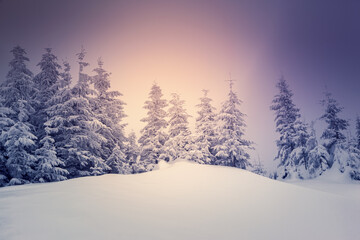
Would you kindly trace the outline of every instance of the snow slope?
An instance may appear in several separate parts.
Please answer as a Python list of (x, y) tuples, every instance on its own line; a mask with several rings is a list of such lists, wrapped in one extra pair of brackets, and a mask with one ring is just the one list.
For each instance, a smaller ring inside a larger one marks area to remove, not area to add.
[[(57, 183), (37, 184), (4, 188), (0, 189), (0, 239), (12, 240), (19, 239), (34, 239), (38, 240), (59, 239), (151, 239), (157, 240), (186, 239), (206, 240), (217, 239), (355, 239), (360, 236), (360, 200), (356, 197), (329, 193), (287, 183), (272, 180), (238, 169), (216, 166), (199, 165), (187, 162), (180, 162), (173, 165), (161, 164), (160, 170), (136, 175), (110, 175), (81, 178)], [(360, 184), (353, 184), (351, 188), (360, 196)]]
[(351, 180), (348, 174), (344, 173), (344, 174), (340, 173), (338, 169), (333, 167), (325, 172), (320, 176), (315, 179), (309, 180), (295, 180), (287, 181), (288, 183), (292, 183), (297, 185), (325, 192), (327, 192), (355, 199), (357, 198), (360, 202), (360, 182)]

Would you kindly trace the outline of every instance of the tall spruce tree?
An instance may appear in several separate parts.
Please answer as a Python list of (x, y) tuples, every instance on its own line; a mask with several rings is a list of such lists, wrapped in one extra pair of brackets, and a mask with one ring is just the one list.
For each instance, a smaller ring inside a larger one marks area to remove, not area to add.
[(26, 66), (26, 62), (30, 61), (26, 56), (25, 50), (19, 46), (15, 46), (11, 51), (14, 57), (9, 64), (10, 68), (5, 81), (0, 85), (1, 127), (0, 148), (2, 152), (1, 157), (0, 170), (1, 168), (0, 177), (0, 184), (4, 185), (9, 181), (9, 185), (25, 183), (31, 181), (35, 159), (34, 154), (35, 142), (34, 127), (29, 120), (29, 116), (35, 112), (34, 107), (34, 102), (33, 97), (36, 92), (34, 85), (32, 72)]
[(199, 107), (198, 116), (196, 119), (195, 132), (195, 150), (196, 154), (194, 154), (194, 161), (204, 164), (215, 164), (216, 158), (214, 154), (215, 130), (215, 124), (216, 114), (214, 113), (215, 109), (211, 104), (212, 99), (208, 97), (208, 90), (203, 90), (204, 96), (200, 98), (200, 104), (197, 105), (198, 109)]
[(91, 96), (97, 93), (90, 88), (91, 77), (87, 74), (83, 72), (84, 68), (90, 64), (84, 62), (85, 52), (84, 48), (82, 48), (80, 53), (77, 54), (79, 66), (79, 77), (78, 81), (72, 89), (72, 94), (73, 96), (69, 103), (72, 107), (73, 111), (69, 117), (70, 123), (74, 128), (69, 143), (65, 146), (68, 148), (69, 158), (67, 162), (70, 174), (73, 172), (77, 175), (100, 175), (110, 170), (110, 169), (102, 158), (102, 151), (101, 146), (107, 141), (100, 133), (101, 130), (107, 127), (97, 119), (95, 114), (91, 105)]
[(325, 99), (321, 102), (325, 109), (325, 113), (319, 118), (323, 120), (327, 123), (327, 127), (324, 131), (321, 137), (323, 140), (323, 145), (327, 150), (330, 155), (328, 163), (330, 169), (335, 162), (337, 166), (341, 172), (344, 172), (344, 167), (348, 164), (345, 162), (344, 154), (346, 153), (346, 149), (345, 142), (346, 138), (343, 132), (349, 125), (348, 121), (339, 117), (339, 115), (343, 109), (338, 103), (332, 96), (331, 92), (325, 92)]
[(349, 148), (350, 156), (349, 166), (350, 168), (350, 177), (355, 180), (360, 180), (360, 119), (359, 115), (356, 119), (356, 134), (355, 138), (350, 145), (350, 150)]
[(10, 118), (10, 115), (13, 115), (15, 112), (10, 109), (10, 108), (2, 106), (4, 100), (0, 98), (0, 187), (5, 186), (8, 182), (10, 177), (6, 165), (7, 160), (6, 149), (2, 140), (1, 142), (1, 137), (4, 132), (4, 135), (15, 122)]
[(102, 159), (107, 159), (115, 148), (119, 151), (125, 151), (124, 143), (126, 139), (124, 132), (125, 124), (122, 123), (124, 117), (126, 117), (124, 111), (124, 107), (125, 103), (117, 98), (123, 95), (117, 91), (109, 91), (110, 87), (110, 82), (109, 78), (110, 74), (103, 67), (103, 62), (100, 57), (98, 60), (98, 66), (93, 70), (96, 74), (95, 76), (91, 77), (91, 81), (93, 84), (96, 95), (96, 98), (91, 99), (91, 103), (96, 119), (102, 123), (104, 127), (99, 129), (99, 134), (101, 134), (106, 141), (102, 143), (101, 150), (102, 148), (101, 155)]
[(250, 161), (249, 163), (250, 156), (247, 151), (248, 149), (252, 148), (252, 143), (249, 141), (244, 139), (244, 133), (246, 125), (244, 119), (245, 114), (243, 114), (239, 109), (240, 104), (241, 106), (241, 101), (233, 90), (233, 80), (230, 80), (230, 90), (228, 95), (228, 99), (223, 103), (219, 113), (217, 117), (217, 142), (214, 148), (215, 150), (217, 159), (216, 162), (217, 165), (222, 165), (235, 167), (239, 168), (246, 169), (246, 167), (251, 166)]
[(167, 122), (164, 118), (168, 115), (164, 109), (167, 105), (166, 100), (162, 98), (163, 94), (159, 86), (155, 83), (154, 83), (149, 94), (150, 99), (146, 101), (144, 107), (147, 111), (147, 117), (143, 118), (141, 121), (146, 123), (146, 125), (141, 131), (141, 135), (139, 139), (140, 151), (140, 160), (139, 164), (143, 166), (143, 170), (138, 171), (151, 171), (158, 162), (160, 155), (165, 153), (164, 145), (168, 137), (165, 131), (167, 126)]
[(188, 126), (188, 118), (191, 117), (187, 113), (184, 107), (185, 101), (180, 99), (179, 95), (173, 92), (172, 99), (168, 102), (170, 103), (170, 107), (168, 111), (168, 117), (170, 118), (168, 123), (169, 127), (168, 134), (169, 132), (169, 137), (165, 144), (165, 153), (160, 158), (168, 161), (173, 161), (178, 159), (189, 160), (191, 155), (190, 154), (192, 147), (192, 142), (191, 133)]
[(356, 145), (359, 150), (360, 148), (360, 119), (359, 115), (356, 119)]
[(37, 156), (34, 181), (44, 182), (59, 181), (65, 180), (68, 173), (68, 171), (62, 168), (65, 166), (64, 161), (58, 157), (56, 145), (61, 146), (61, 142), (55, 144), (55, 138), (58, 139), (61, 137), (56, 134), (53, 127), (54, 118), (62, 118), (60, 111), (59, 110), (64, 106), (61, 106), (64, 102), (62, 97), (66, 88), (68, 88), (71, 81), (70, 70), (70, 66), (68, 62), (64, 62), (64, 71), (60, 73), (59, 70), (61, 67), (57, 62), (57, 57), (52, 53), (50, 48), (46, 48), (46, 52), (38, 65), (41, 69), (41, 72), (34, 78), (39, 92), (36, 97), (38, 104), (36, 123), (38, 124), (38, 137), (40, 137), (38, 148), (35, 152)]
[(69, 154), (66, 147), (71, 138), (72, 134), (76, 128), (70, 122), (70, 117), (73, 111), (73, 105), (72, 101), (71, 101), (73, 97), (72, 90), (70, 87), (72, 80), (70, 73), (70, 66), (68, 62), (64, 62), (64, 71), (60, 75), (61, 77), (59, 82), (57, 82), (59, 88), (57, 92), (48, 100), (48, 105), (45, 110), (48, 118), (44, 124), (46, 135), (46, 137), (51, 137), (54, 139), (54, 143), (56, 154), (60, 161), (65, 164), (69, 156)]
[[(101, 157), (102, 153), (101, 145), (107, 140), (98, 132), (102, 129), (106, 127), (96, 118), (92, 108), (90, 95), (95, 93), (90, 87), (90, 82), (91, 78), (82, 71), (89, 64), (83, 61), (86, 53), (82, 47), (81, 53), (77, 54), (79, 66), (79, 78), (74, 87), (70, 88), (67, 84), (57, 92), (50, 101), (53, 102), (51, 107), (46, 110), (50, 118), (46, 123), (48, 133), (54, 138), (58, 156), (65, 164), (65, 168), (69, 173), (68, 177), (72, 178), (77, 177), (91, 175), (100, 175), (110, 170)], [(69, 76), (67, 73), (62, 76)], [(68, 80), (60, 82), (70, 82)]]
[(46, 108), (50, 106), (48, 102), (51, 98), (57, 91), (59, 87), (59, 83), (60, 75), (59, 70), (61, 67), (57, 62), (57, 58), (52, 52), (52, 48), (45, 48), (45, 52), (42, 56), (41, 61), (36, 65), (40, 67), (41, 71), (34, 77), (34, 81), (36, 85), (37, 91), (35, 99), (37, 104), (36, 109), (36, 113), (33, 118), (33, 122), (37, 128), (37, 136), (41, 139), (46, 136), (44, 124), (47, 119)]
[(70, 66), (68, 62), (64, 61), (63, 63), (64, 67), (64, 71), (59, 74), (59, 77), (51, 87), (54, 93), (46, 103), (44, 108), (44, 112), (46, 115), (46, 120), (43, 124), (44, 136), (39, 142), (38, 148), (35, 152), (37, 156), (37, 160), (34, 180), (41, 182), (49, 182), (66, 180), (69, 173), (65, 168), (65, 162), (58, 154), (66, 143), (63, 142), (68, 140), (64, 136), (64, 126), (62, 125), (64, 122), (64, 111), (65, 106), (64, 103), (70, 96), (70, 92), (69, 88), (71, 83)]
[(306, 125), (300, 119), (301, 116), (298, 109), (293, 102), (293, 94), (283, 76), (282, 76), (276, 86), (279, 90), (279, 92), (274, 98), (270, 107), (275, 113), (276, 131), (280, 134), (280, 138), (277, 142), (278, 152), (275, 160), (279, 161), (278, 170), (278, 176), (284, 179), (286, 178), (297, 177), (303, 178), (308, 166), (307, 161), (306, 143), (309, 136)]
[(350, 178), (356, 180), (360, 180), (360, 150), (357, 146), (357, 139), (355, 138), (350, 138), (347, 144), (348, 156), (348, 157), (345, 168), (345, 171), (349, 174)]
[(36, 146), (35, 140), (38, 138), (31, 131), (32, 126), (29, 122), (29, 115), (30, 113), (27, 108), (26, 109), (27, 104), (26, 100), (18, 100), (16, 104), (17, 114), (17, 119), (14, 125), (12, 125), (7, 131), (2, 133), (0, 137), (0, 141), (4, 143), (7, 159), (6, 163), (6, 167), (10, 177), (9, 185), (16, 185), (21, 184), (28, 183), (33, 180), (34, 169), (33, 171), (36, 158), (33, 154)]

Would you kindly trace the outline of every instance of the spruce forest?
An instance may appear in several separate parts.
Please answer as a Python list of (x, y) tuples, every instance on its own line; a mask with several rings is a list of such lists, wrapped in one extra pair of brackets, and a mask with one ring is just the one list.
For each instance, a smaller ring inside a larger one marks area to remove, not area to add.
[[(251, 159), (250, 152), (256, 147), (254, 142), (244, 137), (246, 126), (246, 115), (240, 110), (241, 98), (233, 89), (234, 82), (230, 79), (227, 97), (223, 101), (220, 109), (215, 109), (212, 103), (211, 92), (204, 89), (199, 97), (195, 127), (192, 132), (188, 121), (189, 115), (184, 106), (185, 100), (178, 94), (173, 93), (171, 99), (165, 99), (160, 86), (154, 83), (149, 92), (148, 99), (143, 106), (147, 113), (141, 120), (145, 125), (137, 137), (134, 132), (126, 134), (126, 127), (124, 106), (125, 102), (121, 100), (122, 93), (111, 90), (111, 79), (103, 60), (99, 58), (95, 68), (90, 70), (84, 48), (76, 55), (78, 66), (72, 66), (66, 61), (60, 63), (51, 48), (46, 48), (35, 74), (27, 68), (29, 60), (23, 47), (17, 46), (11, 50), (13, 57), (9, 64), (9, 70), (5, 79), (0, 83), (0, 186), (4, 186), (59, 181), (86, 176), (96, 176), (110, 173), (117, 174), (136, 174), (155, 170), (160, 161), (172, 162), (186, 160), (200, 164), (219, 165), (245, 169), (273, 179), (313, 179), (330, 170), (335, 171), (354, 180), (360, 180), (360, 118), (356, 117), (356, 132), (349, 134), (349, 121), (341, 117), (343, 108), (329, 91), (324, 93), (322, 102), (323, 112), (319, 118), (327, 125), (323, 132), (319, 132), (313, 127), (313, 123), (302, 120), (300, 109), (293, 101), (293, 93), (285, 78), (281, 76), (276, 86), (278, 91), (269, 107), (274, 115), (274, 123), (279, 137), (276, 142), (277, 154), (274, 158), (279, 164), (275, 172), (265, 169), (260, 160)], [(78, 76), (70, 76), (71, 68), (78, 68)]]

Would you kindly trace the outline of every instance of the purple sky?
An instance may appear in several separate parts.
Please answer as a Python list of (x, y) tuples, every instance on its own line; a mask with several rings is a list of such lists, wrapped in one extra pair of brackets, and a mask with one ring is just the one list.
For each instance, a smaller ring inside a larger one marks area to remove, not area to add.
[(190, 114), (196, 117), (196, 109), (192, 109), (201, 93), (201, 88), (208, 88), (216, 103), (221, 102), (226, 94), (226, 86), (223, 81), (230, 71), (238, 81), (235, 88), (244, 102), (243, 109), (248, 116), (248, 138), (256, 142), (257, 152), (266, 165), (271, 165), (276, 150), (274, 141), (276, 137), (273, 116), (269, 109), (272, 98), (276, 92), (275, 84), (282, 72), (286, 77), (294, 93), (294, 99), (306, 121), (316, 120), (322, 113), (322, 108), (319, 103), (326, 85), (345, 109), (343, 116), (352, 121), (360, 111), (360, 1), (298, 0), (198, 1), (160, 1), (58, 0), (0, 0), (0, 79), (5, 78), (11, 56), (9, 52), (14, 45), (19, 44), (25, 48), (31, 61), (29, 66), (35, 74), (38, 70), (36, 66), (45, 47), (52, 47), (59, 59), (68, 59), (74, 66), (75, 60), (74, 55), (82, 44), (87, 48), (89, 62), (94, 66), (98, 56), (103, 56), (106, 68), (113, 73), (113, 87), (122, 92), (126, 101), (129, 126), (137, 131), (142, 127), (137, 123), (144, 114), (140, 109), (146, 98), (152, 82), (156, 79), (168, 95), (173, 91), (179, 91), (187, 102)]

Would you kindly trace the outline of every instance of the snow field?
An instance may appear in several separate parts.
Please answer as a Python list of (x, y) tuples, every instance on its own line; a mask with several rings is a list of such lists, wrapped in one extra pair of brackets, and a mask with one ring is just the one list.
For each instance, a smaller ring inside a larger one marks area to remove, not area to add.
[[(106, 175), (95, 177), (85, 177), (62, 182), (19, 186), (0, 189), (0, 239), (12, 240), (21, 239), (137, 239), (202, 239), (206, 240), (220, 239), (355, 239), (360, 233), (360, 201), (354, 194), (344, 196), (268, 179), (240, 169), (216, 166), (200, 165), (188, 162), (179, 162), (172, 165), (161, 163), (158, 170), (136, 175)], [(353, 191), (360, 195), (360, 184), (347, 184)], [(311, 181), (306, 181), (309, 187)]]

